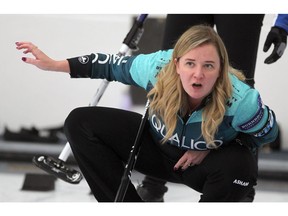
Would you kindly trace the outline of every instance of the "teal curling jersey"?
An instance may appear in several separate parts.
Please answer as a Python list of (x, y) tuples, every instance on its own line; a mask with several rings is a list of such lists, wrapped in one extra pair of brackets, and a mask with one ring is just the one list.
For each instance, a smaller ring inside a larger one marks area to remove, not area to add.
[[(255, 146), (260, 146), (275, 140), (278, 134), (278, 128), (274, 113), (269, 107), (264, 104), (258, 91), (250, 87), (233, 75), (229, 74), (233, 90), (232, 96), (227, 100), (225, 116), (216, 133), (214, 143), (218, 146), (227, 145), (241, 133), (249, 134)], [(123, 56), (95, 53), (88, 55), (67, 59), (70, 67), (70, 76), (73, 78), (86, 78), (84, 77), (106, 79), (109, 81), (117, 81), (124, 84), (137, 86), (143, 88), (147, 91), (151, 90), (157, 81), (157, 75), (161, 70), (171, 59), (173, 50), (161, 51), (149, 54), (142, 54), (134, 56)], [(192, 113), (188, 120), (184, 121), (179, 115), (177, 125), (172, 137), (169, 139), (168, 143), (183, 149), (202, 150), (206, 150), (211, 148), (205, 141), (202, 136), (201, 129), (203, 107)], [(160, 142), (165, 135), (165, 125), (156, 115), (152, 115), (149, 119), (151, 127), (151, 132), (155, 140)]]

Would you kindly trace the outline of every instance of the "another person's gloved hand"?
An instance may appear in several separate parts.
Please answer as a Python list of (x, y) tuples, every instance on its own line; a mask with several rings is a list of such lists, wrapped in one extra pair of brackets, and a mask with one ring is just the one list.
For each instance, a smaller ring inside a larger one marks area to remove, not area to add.
[(274, 46), (274, 48), (272, 54), (265, 59), (264, 63), (269, 64), (276, 62), (282, 55), (283, 54), (286, 47), (287, 41), (287, 32), (283, 29), (279, 27), (273, 26), (267, 36), (266, 41), (265, 40), (263, 51), (266, 52), (269, 50), (273, 42)]

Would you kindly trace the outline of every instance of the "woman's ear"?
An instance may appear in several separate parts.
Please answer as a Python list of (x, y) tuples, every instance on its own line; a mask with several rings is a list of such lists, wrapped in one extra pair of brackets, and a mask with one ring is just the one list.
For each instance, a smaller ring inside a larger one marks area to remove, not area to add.
[(173, 61), (175, 66), (177, 66), (178, 61), (177, 57), (176, 59), (175, 57)]

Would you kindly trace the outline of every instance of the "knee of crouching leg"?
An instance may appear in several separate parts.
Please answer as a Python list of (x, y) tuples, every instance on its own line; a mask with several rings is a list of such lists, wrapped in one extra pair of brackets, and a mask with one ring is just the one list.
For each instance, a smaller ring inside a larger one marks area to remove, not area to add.
[(68, 133), (69, 134), (73, 133), (73, 130), (75, 130), (79, 124), (79, 123), (81, 116), (81, 108), (77, 108), (73, 110), (72, 110), (66, 118), (64, 124), (64, 131), (67, 137)]

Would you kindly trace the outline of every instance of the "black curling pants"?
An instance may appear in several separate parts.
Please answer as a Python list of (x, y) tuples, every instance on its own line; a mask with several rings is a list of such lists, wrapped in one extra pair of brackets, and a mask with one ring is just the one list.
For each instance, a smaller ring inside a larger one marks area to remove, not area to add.
[(264, 17), (264, 14), (172, 14), (168, 14), (166, 18), (166, 23), (165, 28), (162, 48), (167, 49), (172, 48), (178, 38), (186, 30), (193, 25), (202, 24), (206, 24), (211, 26), (215, 26), (218, 33), (222, 39), (226, 47), (231, 65), (243, 71), (247, 78), (247, 83), (253, 87), (254, 87), (254, 78), (258, 49), (260, 35)]
[[(136, 113), (112, 108), (94, 107), (86, 107), (73, 110), (66, 119), (64, 129), (76, 160), (97, 201), (102, 202), (107, 202), (114, 201), (124, 170), (124, 166), (127, 161), (137, 133), (141, 120), (141, 115)], [(245, 197), (251, 188), (256, 185), (257, 171), (257, 164), (254, 157), (247, 148), (236, 143), (232, 143), (220, 149), (211, 151), (201, 164), (189, 168), (184, 171), (180, 170), (174, 172), (173, 167), (178, 160), (185, 152), (177, 147), (166, 144), (162, 145), (154, 142), (149, 131), (149, 123), (147, 123), (143, 133), (143, 137), (140, 151), (135, 166), (136, 171), (176, 183), (181, 183), (186, 185), (201, 193), (200, 201), (238, 201)], [(142, 201), (132, 183), (129, 184), (124, 201), (134, 202), (138, 202)]]

